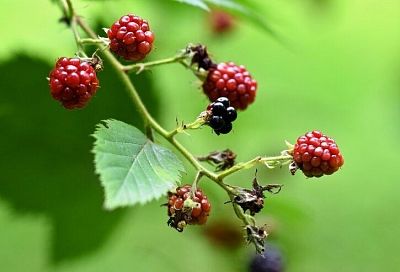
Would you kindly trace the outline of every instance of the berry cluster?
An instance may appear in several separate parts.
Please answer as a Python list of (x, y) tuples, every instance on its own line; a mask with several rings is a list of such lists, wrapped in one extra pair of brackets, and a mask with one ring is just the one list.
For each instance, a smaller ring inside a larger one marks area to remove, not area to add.
[[(191, 46), (171, 61), (180, 62), (186, 66), (197, 65), (195, 73), (199, 78), (205, 78), (202, 87), (204, 92), (212, 102), (196, 121), (188, 126), (183, 125), (167, 135), (160, 133), (199, 169), (194, 185), (198, 183), (203, 174), (222, 184), (223, 178), (256, 162), (262, 161), (271, 168), (292, 161), (290, 170), (301, 169), (307, 177), (319, 177), (336, 172), (344, 163), (343, 157), (335, 141), (318, 131), (312, 131), (298, 138), (294, 148), (284, 152), (282, 156), (266, 158), (258, 157), (218, 176), (196, 166), (199, 161), (206, 161), (214, 163), (219, 171), (234, 167), (236, 154), (228, 149), (221, 152), (213, 152), (206, 156), (195, 161), (172, 137), (182, 129), (197, 128), (205, 124), (211, 127), (217, 135), (229, 133), (232, 129), (232, 123), (237, 117), (236, 109), (243, 110), (254, 102), (257, 90), (257, 83), (243, 65), (238, 66), (232, 62), (216, 64), (210, 57), (204, 45)], [(53, 98), (61, 102), (64, 107), (68, 109), (84, 107), (97, 90), (99, 83), (96, 73), (101, 67), (101, 61), (95, 57), (91, 59), (69, 58), (64, 57), (59, 59), (49, 76), (49, 84)], [(143, 59), (152, 50), (154, 38), (147, 21), (135, 15), (129, 14), (122, 17), (107, 30), (110, 51), (128, 61), (137, 61)], [(223, 186), (228, 193), (237, 214), (245, 224), (247, 242), (254, 244), (258, 253), (264, 251), (264, 243), (267, 233), (265, 226), (257, 227), (253, 221), (249, 224), (246, 212), (253, 216), (264, 208), (265, 191), (278, 194), (282, 186), (278, 184), (269, 184), (262, 187), (254, 177), (252, 188), (248, 189), (234, 186)], [(192, 190), (192, 185), (184, 185), (169, 193), (167, 206), (169, 219), (167, 224), (181, 233), (187, 225), (202, 225), (206, 223), (211, 210), (211, 204), (201, 189)], [(270, 271), (279, 272), (283, 269), (279, 255), (275, 254), (255, 259), (251, 266), (251, 271)], [(215, 13), (216, 31), (224, 31), (232, 26), (232, 18), (223, 13)], [(139, 67), (144, 68), (172, 62), (167, 59), (163, 61), (126, 66), (119, 63), (120, 73), (127, 72)], [(151, 120), (151, 127), (159, 131), (157, 122), (142, 108), (143, 118)], [(141, 99), (132, 86), (127, 83), (137, 105), (141, 106)], [(76, 32), (75, 34), (79, 49), (78, 55), (87, 56), (82, 50), (83, 42)], [(245, 216), (240, 216), (237, 209), (239, 206)], [(104, 42), (105, 38), (94, 42)], [(189, 57), (191, 57), (191, 64), (187, 63)], [(203, 77), (204, 72), (207, 76)]]
[(90, 99), (96, 92), (99, 84), (95, 70), (90, 62), (82, 60), (78, 58), (68, 58), (64, 57), (57, 60), (54, 70), (50, 71), (49, 80), (49, 84), (52, 97), (61, 102), (64, 107), (68, 109), (81, 108), (85, 106)]
[(203, 84), (203, 90), (210, 100), (213, 101), (220, 97), (227, 97), (234, 108), (243, 110), (247, 108), (255, 99), (257, 87), (257, 82), (253, 79), (248, 71), (242, 65), (238, 66), (232, 62), (222, 63), (210, 68), (206, 79)]
[(334, 140), (323, 134), (319, 131), (313, 131), (305, 134), (305, 135), (298, 138), (293, 151), (293, 158), (296, 164), (303, 172), (308, 177), (320, 177), (323, 175), (329, 175), (337, 171), (344, 163), (343, 157), (339, 150), (339, 149)]
[(150, 30), (148, 22), (140, 17), (130, 14), (123, 16), (117, 21), (113, 24), (107, 32), (108, 37), (110, 40), (110, 49), (111, 51), (129, 61), (137, 61), (142, 59), (150, 52), (152, 48), (152, 44), (154, 40), (154, 34)]
[(170, 192), (168, 196), (169, 196), (168, 205), (168, 215), (170, 218), (168, 221), (168, 225), (176, 229), (180, 232), (183, 231), (184, 227), (188, 224), (194, 225), (195, 224), (202, 225), (206, 223), (209, 214), (211, 209), (211, 205), (208, 200), (207, 196), (198, 188), (194, 194), (191, 191), (191, 185), (186, 185), (177, 188), (175, 192)]
[(211, 112), (208, 118), (207, 123), (214, 131), (217, 135), (229, 133), (232, 129), (232, 123), (237, 117), (237, 113), (234, 107), (230, 106), (230, 101), (225, 97), (219, 97), (216, 101), (210, 104), (207, 109)]

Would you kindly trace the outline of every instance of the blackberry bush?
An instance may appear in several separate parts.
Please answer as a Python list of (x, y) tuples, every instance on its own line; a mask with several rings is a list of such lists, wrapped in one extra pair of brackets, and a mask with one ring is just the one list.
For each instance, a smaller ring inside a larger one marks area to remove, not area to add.
[[(289, 165), (290, 172), (300, 168), (307, 177), (319, 177), (332, 174), (344, 164), (343, 156), (334, 140), (318, 131), (314, 131), (301, 136), (294, 145), (287, 143), (287, 148), (276, 156), (258, 156), (246, 162), (236, 162), (236, 153), (230, 149), (207, 152), (205, 156), (196, 157), (179, 142), (176, 136), (190, 129), (196, 130), (206, 126), (211, 127), (216, 135), (228, 134), (232, 129), (232, 124), (238, 117), (237, 110), (243, 110), (256, 101), (257, 83), (243, 65), (239, 66), (231, 62), (215, 62), (204, 45), (189, 45), (173, 57), (148, 62), (126, 65), (122, 64), (114, 55), (121, 57), (128, 61), (137, 61), (143, 59), (152, 49), (154, 36), (147, 21), (136, 15), (129, 14), (121, 17), (107, 30), (107, 37), (99, 37), (82, 17), (78, 16), (70, 1), (62, 0), (64, 17), (60, 20), (66, 23), (73, 31), (77, 48), (77, 58), (60, 58), (50, 73), (49, 80), (51, 95), (68, 109), (84, 107), (100, 86), (95, 72), (101, 68), (102, 61), (96, 54), (100, 54), (116, 72), (129, 93), (132, 101), (145, 126), (145, 134), (138, 129), (123, 122), (111, 119), (104, 121), (98, 125), (94, 134), (95, 141), (94, 148), (96, 173), (99, 174), (105, 193), (104, 205), (106, 209), (111, 209), (145, 203), (168, 194), (167, 212), (169, 217), (168, 225), (181, 232), (188, 225), (204, 225), (210, 215), (211, 205), (205, 193), (199, 187), (203, 178), (207, 178), (227, 193), (227, 203), (231, 203), (235, 215), (242, 223), (247, 242), (254, 245), (258, 254), (264, 250), (264, 241), (268, 234), (264, 225), (258, 226), (254, 216), (262, 211), (267, 196), (263, 192), (278, 193), (283, 186), (279, 184), (260, 185), (257, 178), (252, 179), (252, 186), (248, 188), (228, 184), (225, 178), (237, 172), (261, 165), (271, 169)], [(202, 88), (212, 103), (191, 123), (182, 123), (172, 130), (165, 129), (149, 113), (128, 74), (132, 72), (139, 74), (144, 70), (173, 63), (181, 64), (202, 81)], [(157, 143), (167, 142), (197, 171), (191, 185), (178, 186), (185, 168), (181, 160), (171, 149)], [(85, 50), (86, 44), (95, 45), (97, 49), (89, 59)], [(210, 170), (203, 162), (209, 162), (216, 169)], [(252, 144), (252, 138), (237, 144)], [(79, 29), (83, 31), (87, 37), (81, 37)], [(215, 135), (209, 135), (211, 141)], [(253, 129), (260, 129), (258, 125)], [(164, 140), (155, 142), (160, 138)]]

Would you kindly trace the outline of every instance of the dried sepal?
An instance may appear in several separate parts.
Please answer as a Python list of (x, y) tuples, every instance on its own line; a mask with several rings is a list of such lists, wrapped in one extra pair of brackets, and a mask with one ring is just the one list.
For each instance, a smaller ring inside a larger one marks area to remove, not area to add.
[(265, 239), (266, 239), (268, 235), (265, 227), (260, 227), (248, 225), (245, 227), (246, 233), (246, 240), (248, 244), (252, 244), (255, 246), (256, 252), (261, 255), (264, 251), (265, 245)]
[(197, 158), (201, 161), (206, 161), (208, 162), (216, 165), (216, 170), (219, 171), (225, 170), (230, 168), (235, 165), (236, 154), (232, 151), (229, 149), (225, 149), (227, 150), (219, 151), (215, 151), (210, 153), (206, 156)]
[(196, 64), (197, 64), (199, 70), (201, 67), (202, 69), (207, 70), (212, 67), (216, 65), (211, 59), (207, 51), (207, 50), (206, 46), (200, 44), (198, 45), (189, 45), (187, 48), (187, 52), (188, 52), (193, 55), (192, 56), (191, 65)]
[(278, 184), (269, 184), (265, 186), (261, 186), (258, 182), (257, 178), (253, 179), (252, 189), (238, 188), (237, 191), (237, 195), (235, 196), (233, 201), (237, 204), (242, 208), (245, 213), (248, 209), (251, 215), (254, 215), (262, 210), (264, 206), (264, 201), (265, 197), (264, 192), (265, 191), (275, 194), (280, 192), (282, 185)]

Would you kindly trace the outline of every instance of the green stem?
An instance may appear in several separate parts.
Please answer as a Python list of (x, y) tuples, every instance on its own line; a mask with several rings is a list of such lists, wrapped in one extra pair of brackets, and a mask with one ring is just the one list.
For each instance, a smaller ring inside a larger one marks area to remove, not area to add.
[(72, 17), (73, 17), (71, 13), (70, 7), (72, 7), (72, 5), (69, 5), (67, 1), (66, 0), (62, 0), (61, 2), (60, 0), (61, 9), (62, 7), (62, 12), (64, 16), (64, 20), (65, 18), (67, 23), (70, 22)]
[(144, 63), (138, 63), (130, 65), (126, 65), (122, 67), (123, 71), (128, 72), (135, 72), (138, 74), (144, 70), (149, 68), (166, 64), (174, 63), (179, 62), (184, 59), (187, 58), (187, 54), (183, 53), (182, 53), (172, 57), (163, 59)]
[(288, 163), (293, 160), (293, 156), (289, 154), (285, 154), (278, 156), (266, 157), (262, 157), (260, 160), (261, 163), (268, 164), (272, 164), (275, 168), (275, 166), (282, 165), (286, 163)]
[(179, 126), (173, 130), (169, 132), (168, 131), (167, 138), (171, 138), (175, 136), (176, 134), (184, 132), (185, 130), (196, 129), (200, 128), (201, 126), (205, 124), (205, 115), (202, 114), (206, 112), (203, 112), (194, 122), (186, 124), (183, 124)]
[(70, 0), (64, 0), (66, 1), (62, 1), (63, 6), (67, 8), (64, 9), (64, 13), (69, 13), (64, 15), (70, 19), (70, 26), (74, 36), (76, 43), (78, 51), (78, 54), (82, 57), (87, 57), (87, 56), (84, 51), (83, 44), (82, 44), (78, 28), (77, 19), (78, 18), (75, 13), (75, 11)]
[(103, 44), (104, 46), (104, 41), (100, 40), (101, 39), (86, 38), (82, 38), (79, 40), (80, 44), (90, 44), (88, 45)]
[(197, 190), (197, 186), (199, 182), (203, 175), (204, 174), (200, 171), (198, 171), (196, 175), (192, 185), (192, 191), (191, 189), (193, 199), (195, 196), (195, 194)]
[(266, 157), (261, 157), (259, 156), (247, 162), (239, 163), (228, 169), (220, 173), (217, 177), (220, 180), (234, 173), (243, 169), (247, 169), (252, 167), (258, 163), (274, 163), (283, 164), (292, 160), (292, 156), (290, 155), (282, 155), (278, 156)]

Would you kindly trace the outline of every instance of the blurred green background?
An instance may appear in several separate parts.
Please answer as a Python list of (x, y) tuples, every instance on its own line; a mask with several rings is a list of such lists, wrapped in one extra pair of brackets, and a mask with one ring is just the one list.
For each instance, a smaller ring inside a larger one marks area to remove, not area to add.
[[(400, 219), (398, 215), (400, 180), (396, 169), (400, 163), (396, 142), (400, 136), (399, 118), (400, 82), (400, 2), (396, 0), (287, 0), (253, 1), (265, 21), (276, 29), (282, 38), (281, 43), (245, 19), (237, 19), (235, 27), (230, 33), (215, 36), (210, 29), (209, 16), (204, 10), (165, 0), (131, 1), (74, 1), (78, 12), (94, 27), (107, 27), (124, 13), (132, 12), (148, 19), (156, 36), (156, 46), (150, 60), (171, 56), (190, 42), (200, 42), (207, 45), (217, 61), (231, 60), (245, 65), (259, 83), (257, 102), (239, 116), (232, 134), (218, 137), (206, 129), (178, 137), (195, 155), (229, 147), (238, 153), (238, 160), (243, 161), (258, 155), (275, 155), (285, 148), (284, 140), (293, 141), (308, 130), (319, 129), (337, 140), (345, 159), (345, 165), (337, 174), (319, 179), (305, 179), (300, 172), (292, 178), (286, 168), (271, 171), (258, 166), (258, 177), (262, 183), (281, 183), (285, 185), (281, 193), (267, 198), (264, 211), (257, 217), (260, 224), (268, 223), (271, 230), (270, 242), (278, 246), (283, 254), (287, 271), (397, 271), (399, 266)], [(76, 49), (71, 31), (57, 21), (62, 13), (52, 1), (3, 0), (0, 11), (0, 23), (3, 27), (0, 45), (0, 155), (0, 271), (245, 271), (255, 250), (236, 241), (240, 224), (219, 188), (206, 179), (202, 183), (213, 204), (213, 211), (206, 228), (190, 227), (181, 234), (166, 226), (167, 218), (162, 199), (143, 206), (109, 212), (102, 210), (103, 192), (93, 168), (90, 136), (99, 120), (112, 118), (138, 124), (137, 115), (112, 70), (106, 66), (100, 77), (102, 87), (86, 109), (68, 112), (50, 98), (46, 77), (56, 59), (61, 56), (72, 56)], [(165, 127), (174, 128), (176, 118), (191, 122), (207, 103), (194, 76), (177, 64), (156, 68), (133, 79), (152, 112)], [(253, 169), (231, 176), (228, 182), (247, 187), (254, 176)], [(218, 245), (215, 233), (223, 229), (228, 233), (229, 246)], [(188, 164), (183, 183), (191, 182), (194, 172)]]

